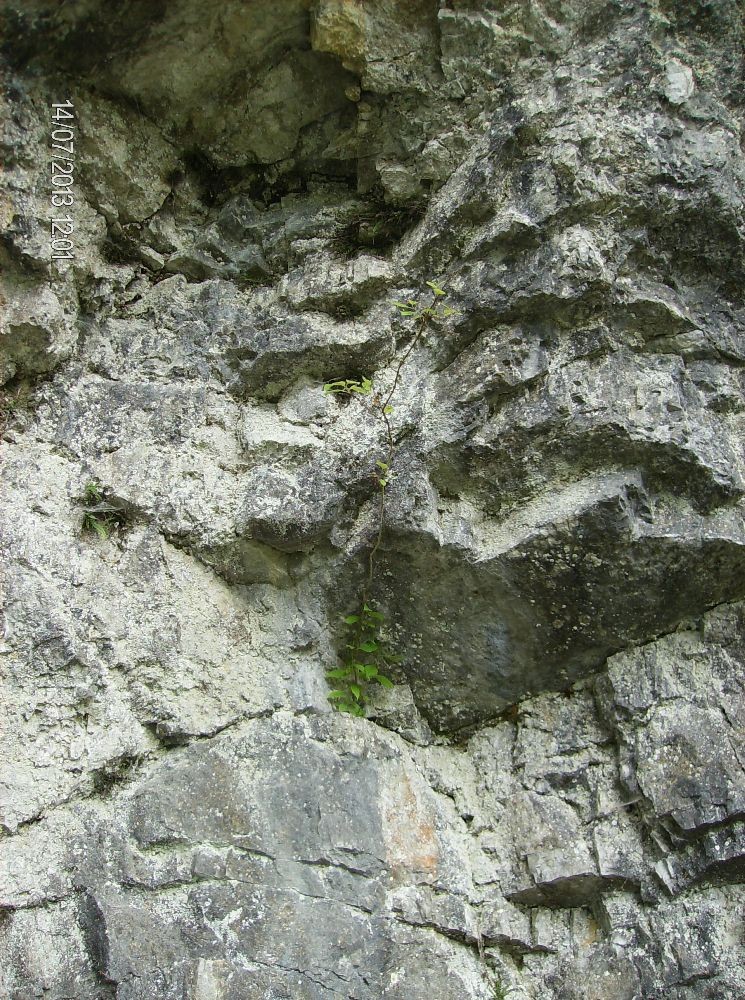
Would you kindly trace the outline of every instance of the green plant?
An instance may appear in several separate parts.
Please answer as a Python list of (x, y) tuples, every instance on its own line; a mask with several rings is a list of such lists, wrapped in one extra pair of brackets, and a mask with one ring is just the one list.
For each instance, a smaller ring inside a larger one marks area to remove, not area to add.
[(325, 383), (323, 387), (324, 394), (332, 394), (355, 393), (362, 395), (369, 395), (372, 390), (372, 381), (364, 376), (361, 380), (349, 379), (336, 380), (331, 382)]
[(433, 281), (425, 282), (433, 292), (433, 301), (426, 306), (422, 307), (418, 300), (411, 298), (405, 301), (394, 301), (393, 305), (398, 309), (400, 314), (405, 317), (413, 317), (418, 320), (434, 318), (441, 319), (456, 314), (457, 310), (439, 302), (439, 298), (447, 295), (446, 291)]
[(348, 632), (345, 648), (348, 652), (344, 655), (340, 666), (327, 671), (327, 678), (339, 685), (328, 694), (329, 700), (333, 702), (337, 710), (359, 716), (364, 715), (365, 693), (367, 686), (374, 682), (385, 687), (393, 687), (393, 682), (383, 671), (390, 664), (399, 662), (400, 658), (390, 647), (381, 632), (385, 616), (365, 602), (358, 612), (344, 617)]
[(367, 690), (372, 683), (391, 688), (392, 682), (384, 670), (401, 660), (382, 635), (384, 616), (370, 598), (375, 576), (375, 560), (383, 538), (385, 523), (386, 490), (394, 473), (396, 442), (391, 418), (394, 413), (392, 402), (400, 384), (404, 365), (423, 335), (430, 321), (454, 315), (455, 310), (440, 301), (448, 293), (434, 281), (426, 281), (432, 293), (432, 300), (423, 306), (414, 298), (393, 302), (400, 315), (415, 324), (414, 336), (395, 366), (392, 385), (387, 392), (377, 393), (370, 377), (336, 379), (324, 383), (323, 392), (327, 395), (345, 395), (359, 399), (383, 424), (386, 445), (384, 455), (374, 458), (370, 474), (377, 484), (378, 504), (375, 536), (367, 557), (367, 569), (357, 610), (343, 619), (347, 632), (339, 665), (325, 672), (328, 680), (336, 684), (327, 696), (337, 710), (358, 716), (364, 715)]
[(110, 535), (112, 530), (124, 522), (124, 515), (120, 505), (112, 503), (106, 498), (105, 489), (98, 480), (91, 480), (86, 484), (83, 497), (84, 511), (82, 525), (82, 532), (95, 534), (100, 538), (106, 540)]

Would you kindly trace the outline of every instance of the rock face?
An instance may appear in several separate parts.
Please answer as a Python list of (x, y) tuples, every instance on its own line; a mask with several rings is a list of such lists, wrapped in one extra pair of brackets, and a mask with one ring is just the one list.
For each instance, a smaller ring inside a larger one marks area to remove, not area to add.
[[(550, 3), (316, 0), (124, 5), (2, 1), (0, 324), (3, 597), (0, 924), (0, 995), (15, 1000), (223, 1000), (344, 997), (365, 1000), (736, 998), (745, 995), (742, 919), (745, 905), (745, 180), (742, 10), (736, 0), (556, 0)], [(375, 463), (387, 450), (373, 398), (323, 394), (324, 381), (368, 377), (391, 405), (395, 447), (373, 593), (401, 659), (392, 689), (371, 700), (364, 720), (331, 712), (325, 676), (344, 640), (337, 623), (357, 602), (379, 523)], [(50, 103), (74, 102), (74, 261), (50, 261)], [(444, 287), (452, 309), (417, 328), (391, 301), (429, 302), (432, 279)], [(91, 483), (101, 492), (105, 531), (91, 530)]]

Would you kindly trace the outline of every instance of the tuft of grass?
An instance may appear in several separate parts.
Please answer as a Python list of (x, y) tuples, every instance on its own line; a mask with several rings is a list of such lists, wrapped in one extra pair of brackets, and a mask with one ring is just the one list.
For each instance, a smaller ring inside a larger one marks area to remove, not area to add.
[(97, 480), (90, 480), (85, 487), (83, 497), (83, 515), (81, 531), (85, 534), (94, 534), (102, 540), (108, 539), (113, 531), (125, 523), (125, 517), (121, 505), (113, 502), (107, 497), (107, 489)]

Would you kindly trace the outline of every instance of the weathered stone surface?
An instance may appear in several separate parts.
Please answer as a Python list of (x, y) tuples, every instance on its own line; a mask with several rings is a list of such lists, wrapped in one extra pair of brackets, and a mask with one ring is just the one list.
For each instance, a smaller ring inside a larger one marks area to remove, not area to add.
[[(432, 887), (441, 899), (465, 893), (468, 883), (458, 839), (451, 837), (439, 802), (398, 739), (341, 719), (303, 718), (284, 712), (176, 753), (152, 766), (131, 791), (119, 796), (113, 826), (95, 808), (77, 809), (77, 832), (65, 850), (80, 908), (78, 918), (96, 973), (122, 996), (202, 996), (208, 980), (237, 998), (250, 989), (308, 997), (327, 995), (374, 997), (390, 995), (424, 996), (433, 961), (445, 983), (445, 996), (488, 998), (478, 957), (426, 928), (440, 930), (441, 918), (397, 924), (392, 915), (401, 907), (400, 887)], [(12, 901), (25, 903), (17, 873)]]
[(745, 712), (742, 671), (745, 664), (745, 622), (740, 606), (720, 610), (690, 629), (675, 633), (635, 654), (633, 667), (624, 653), (610, 659), (608, 673), (601, 684), (612, 692), (612, 713), (621, 737), (621, 767), (627, 787), (650, 800), (654, 817), (672, 821), (681, 834), (699, 832), (728, 820), (736, 819), (744, 812), (742, 722)]
[[(735, 0), (514, 3), (330, 0), (118, 5), (1, 2), (0, 340), (3, 582), (0, 927), (0, 994), (16, 1000), (225, 1000), (342, 997), (606, 1000), (745, 996), (743, 972), (745, 577), (745, 270), (742, 15)], [(338, 621), (355, 606), (378, 525), (377, 466), (389, 443), (374, 405), (395, 387), (390, 420), (395, 447), (372, 597), (387, 614), (386, 632), (403, 659), (360, 721), (331, 713), (324, 676), (342, 642)], [(76, 109), (75, 262), (52, 265), (49, 254), (49, 102), (71, 97)], [(435, 278), (456, 312), (430, 320), (418, 341), (394, 300), (427, 300)], [(104, 538), (83, 522), (92, 481), (116, 514)], [(324, 381), (371, 377), (374, 397), (323, 394)]]
[(0, 378), (3, 383), (15, 377), (45, 373), (51, 371), (72, 354), (76, 339), (73, 326), (58, 297), (49, 287), (35, 285), (31, 287), (7, 289), (7, 294), (13, 295), (10, 302), (0, 291), (1, 300), (7, 303), (0, 325)]

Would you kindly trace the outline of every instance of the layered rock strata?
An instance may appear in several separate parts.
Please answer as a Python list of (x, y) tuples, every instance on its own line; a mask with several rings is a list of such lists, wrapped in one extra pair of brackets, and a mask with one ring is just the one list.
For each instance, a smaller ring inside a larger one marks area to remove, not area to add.
[[(540, 3), (333, 0), (122, 5), (2, 2), (0, 321), (3, 594), (0, 927), (0, 994), (16, 1000), (224, 1000), (345, 997), (357, 1000), (731, 998), (744, 996), (745, 748), (745, 304), (742, 8), (735, 0), (556, 0)], [(325, 676), (341, 645), (340, 616), (354, 609), (377, 527), (376, 461), (385, 451), (384, 428), (365, 401), (323, 393), (327, 379), (372, 377), (376, 393), (389, 392), (414, 330), (392, 301), (425, 298), (431, 279), (445, 287), (454, 312), (431, 321), (401, 370), (391, 419), (396, 443), (374, 594), (403, 662), (360, 720), (331, 712)], [(74, 261), (50, 261), (50, 105), (70, 99), (75, 112)], [(100, 535), (85, 526), (93, 483), (116, 515)]]

